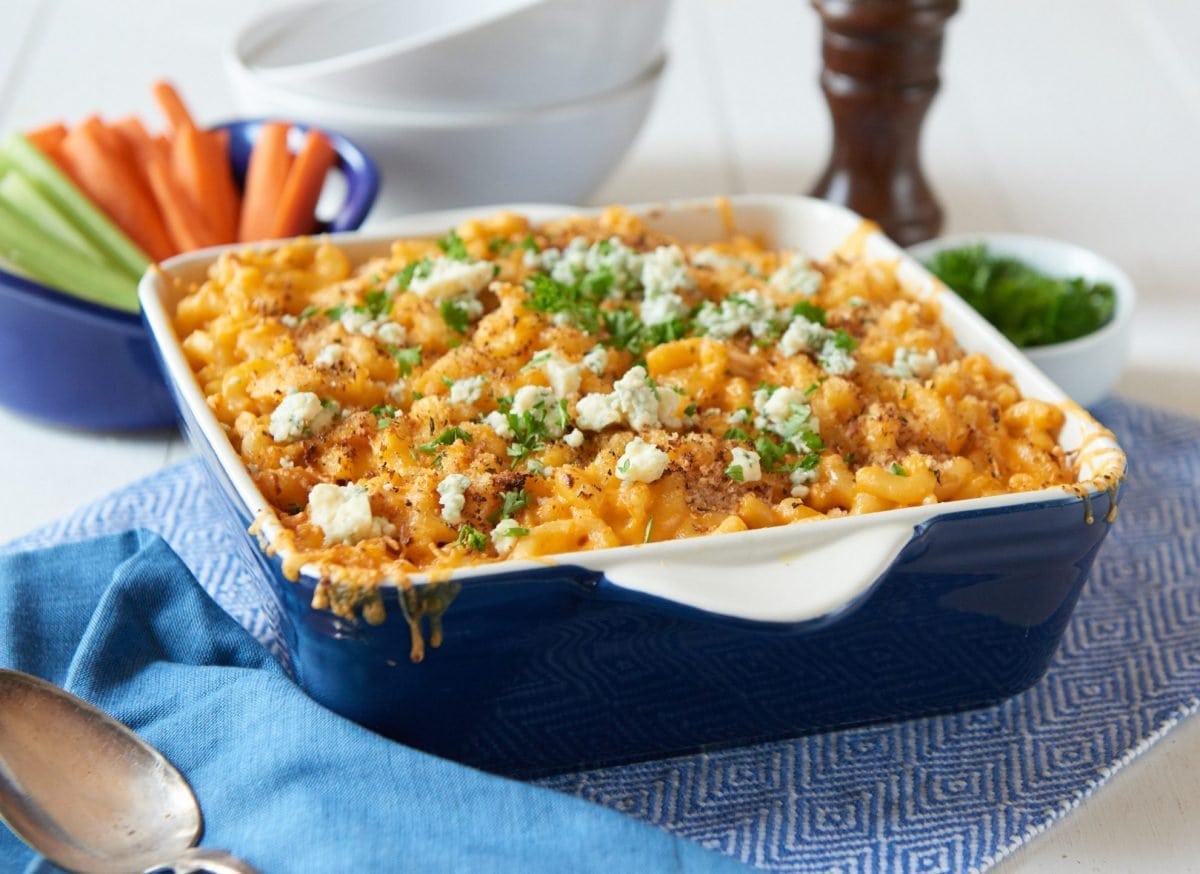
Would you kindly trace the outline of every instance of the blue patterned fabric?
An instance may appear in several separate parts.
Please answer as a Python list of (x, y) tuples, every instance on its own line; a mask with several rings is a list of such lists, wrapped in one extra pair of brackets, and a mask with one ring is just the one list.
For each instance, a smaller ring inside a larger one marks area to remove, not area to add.
[[(1200, 705), (1200, 422), (1114, 399), (1096, 408), (1096, 416), (1114, 430), (1130, 457), (1131, 471), (1115, 522), (1047, 676), (1029, 691), (990, 709), (544, 779), (542, 785), (597, 802), (765, 869), (785, 872), (983, 871), (1064, 815)], [(147, 527), (162, 533), (218, 601), (270, 648), (278, 651), (272, 620), (255, 608), (255, 572), (234, 562), (220, 507), (195, 461), (175, 466), (4, 548), (8, 551), (134, 527)]]

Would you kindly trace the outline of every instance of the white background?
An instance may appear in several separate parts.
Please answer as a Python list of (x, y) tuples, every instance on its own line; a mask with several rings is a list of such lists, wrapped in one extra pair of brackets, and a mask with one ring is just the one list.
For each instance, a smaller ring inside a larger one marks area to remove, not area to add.
[[(948, 27), (942, 91), (928, 119), (922, 147), (926, 169), (947, 211), (947, 232), (997, 230), (1045, 234), (1092, 247), (1124, 267), (1141, 293), (1131, 358), (1117, 391), (1127, 397), (1200, 416), (1200, 51), (1200, 4), (1188, 0), (969, 0)], [(816, 82), (819, 65), (818, 17), (804, 0), (677, 0), (668, 35), (671, 60), (654, 110), (632, 151), (592, 200), (596, 203), (741, 192), (804, 192), (821, 171), (829, 143), (829, 119)], [(202, 122), (235, 116), (236, 104), (221, 68), (221, 52), (238, 24), (268, 4), (252, 0), (113, 0), (4, 0), (0, 5), (0, 132), (96, 112), (114, 116), (133, 111), (155, 119), (148, 84), (163, 75), (175, 81)], [(1003, 864), (1000, 870), (1030, 872), (1200, 872), (1200, 720), (1190, 720), (1061, 823)], [(133, 436), (76, 433), (34, 424), (0, 409), (0, 543), (188, 454), (180, 439), (168, 434)]]

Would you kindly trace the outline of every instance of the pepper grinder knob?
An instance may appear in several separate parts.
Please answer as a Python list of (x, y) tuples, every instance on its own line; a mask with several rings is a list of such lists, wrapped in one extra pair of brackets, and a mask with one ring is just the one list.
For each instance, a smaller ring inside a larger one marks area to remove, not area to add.
[(879, 223), (891, 239), (904, 246), (935, 236), (942, 225), (943, 212), (922, 172), (919, 159), (920, 132), (927, 111), (939, 88), (939, 70), (945, 21), (958, 10), (959, 0), (810, 0), (822, 19), (823, 68), (820, 81), (832, 118), (833, 142), (830, 160), (811, 194), (842, 204)]

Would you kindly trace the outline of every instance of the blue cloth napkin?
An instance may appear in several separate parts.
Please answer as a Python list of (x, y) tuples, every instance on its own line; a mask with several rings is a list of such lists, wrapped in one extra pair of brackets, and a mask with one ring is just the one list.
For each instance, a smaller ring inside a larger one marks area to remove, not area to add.
[[(300, 692), (264, 648), (210, 599), (170, 547), (150, 531), (133, 531), (89, 541), (0, 557), (0, 664), (36, 674), (66, 687), (131, 726), (166, 755), (192, 784), (206, 819), (204, 845), (229, 849), (267, 872), (477, 872), (654, 871), (713, 872), (744, 869), (740, 863), (614, 811), (550, 790), (495, 777), (403, 747), (371, 733), (323, 709)], [(0, 835), (0, 871), (17, 871), (33, 856), (5, 828)], [(34, 860), (29, 870), (52, 870), (48, 864)]]
[[(1120, 400), (1109, 400), (1093, 412), (1116, 433), (1132, 464), (1114, 528), (1105, 542), (1047, 676), (1027, 692), (987, 709), (544, 779), (540, 785), (595, 802), (756, 866), (772, 871), (871, 872), (982, 872), (1052, 825), (1200, 705), (1200, 422)], [(259, 640), (277, 652), (277, 630), (259, 605), (257, 571), (233, 560), (232, 536), (221, 523), (226, 512), (195, 461), (168, 468), (0, 550), (56, 544), (142, 525), (163, 534), (210, 594)], [(23, 643), (0, 638), (0, 660), (51, 645), (73, 650), (83, 628), (55, 620), (48, 626), (28, 625)], [(653, 870), (658, 863), (647, 856), (634, 865), (605, 856), (611, 870)], [(582, 852), (562, 870), (579, 870), (593, 857)], [(523, 869), (526, 860), (512, 855), (495, 863)], [(0, 834), (0, 871), (7, 873), (4, 839)], [(67, 601), (76, 596), (59, 582), (57, 595)], [(61, 579), (71, 578), (72, 560), (66, 560)]]

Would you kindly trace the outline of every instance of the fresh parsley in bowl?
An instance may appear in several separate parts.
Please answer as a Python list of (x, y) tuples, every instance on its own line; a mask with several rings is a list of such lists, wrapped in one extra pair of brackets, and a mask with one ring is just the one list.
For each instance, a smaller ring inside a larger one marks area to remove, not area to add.
[(1088, 406), (1103, 398), (1117, 382), (1128, 351), (1129, 333), (1136, 296), (1131, 280), (1114, 264), (1092, 251), (1065, 241), (1017, 234), (979, 233), (937, 238), (909, 248), (910, 253), (999, 330), (1078, 403)]
[(1018, 258), (993, 252), (982, 242), (936, 252), (926, 263), (931, 272), (953, 289), (1016, 345), (1023, 348), (1041, 346), (1075, 339), (1093, 332), (1112, 320), (1116, 307), (1116, 296), (1111, 282), (1094, 282), (1082, 277), (1063, 278), (1045, 274)]

